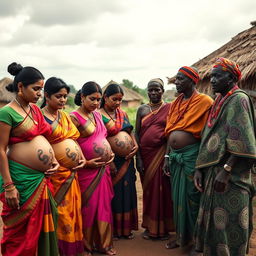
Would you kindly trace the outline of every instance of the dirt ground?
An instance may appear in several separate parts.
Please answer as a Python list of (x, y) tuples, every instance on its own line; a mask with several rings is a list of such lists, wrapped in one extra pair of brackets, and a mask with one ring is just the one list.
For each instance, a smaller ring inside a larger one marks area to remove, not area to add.
[[(117, 255), (120, 256), (171, 256), (169, 255), (176, 256), (183, 256), (188, 255), (189, 248), (168, 250), (164, 248), (166, 241), (156, 241), (144, 240), (141, 236), (142, 231), (141, 227), (139, 231), (134, 232), (135, 236), (134, 240), (121, 240), (114, 242), (115, 249), (117, 250)], [(254, 206), (254, 222), (255, 228), (251, 240), (251, 245), (250, 252), (247, 256), (256, 256), (256, 206)], [(137, 183), (138, 204), (139, 216), (139, 222), (141, 225), (142, 207), (142, 190), (139, 178), (138, 176)], [(2, 237), (2, 222), (0, 217), (0, 237)], [(98, 256), (103, 254), (93, 254)]]

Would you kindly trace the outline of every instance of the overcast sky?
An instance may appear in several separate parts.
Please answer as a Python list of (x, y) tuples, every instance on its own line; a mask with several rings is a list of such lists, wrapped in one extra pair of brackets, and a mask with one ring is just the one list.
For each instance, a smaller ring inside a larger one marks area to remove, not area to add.
[(7, 65), (14, 61), (18, 62), (25, 66), (33, 66), (39, 69), (46, 78), (57, 76), (79, 89), (86, 81), (93, 80), (104, 86), (110, 79), (120, 82), (124, 79), (129, 79), (142, 88), (146, 87), (148, 81), (153, 78), (159, 77), (163, 79), (166, 85), (166, 76), (174, 76), (181, 65), (191, 65), (229, 41), (233, 36), (250, 27), (250, 22), (256, 19), (256, 0), (211, 0), (118, 0), (0, 0), (0, 77), (12, 77), (6, 72)]

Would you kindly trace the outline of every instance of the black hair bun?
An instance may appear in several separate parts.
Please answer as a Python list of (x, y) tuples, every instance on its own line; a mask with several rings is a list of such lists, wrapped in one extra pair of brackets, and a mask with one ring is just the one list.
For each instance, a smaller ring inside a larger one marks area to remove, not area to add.
[(18, 64), (15, 62), (11, 63), (8, 67), (7, 70), (11, 75), (15, 76), (23, 69), (22, 65)]

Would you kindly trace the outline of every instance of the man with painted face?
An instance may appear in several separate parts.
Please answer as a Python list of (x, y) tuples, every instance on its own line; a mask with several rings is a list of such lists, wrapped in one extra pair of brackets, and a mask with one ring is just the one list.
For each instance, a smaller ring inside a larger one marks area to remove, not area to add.
[(249, 244), (249, 240), (252, 229), (252, 198), (254, 194), (254, 187), (252, 182), (251, 173), (252, 164), (256, 157), (255, 124), (254, 112), (252, 103), (248, 95), (237, 86), (237, 82), (241, 79), (241, 73), (237, 64), (225, 58), (218, 58), (211, 72), (211, 82), (213, 91), (218, 95), (210, 112), (207, 124), (202, 135), (202, 139), (198, 157), (196, 163), (196, 172), (194, 176), (194, 183), (198, 190), (202, 193), (199, 212), (195, 229), (196, 250), (204, 253), (204, 255), (221, 255), (225, 256), (232, 255), (247, 255)]
[(195, 87), (199, 80), (199, 75), (196, 69), (192, 67), (185, 66), (180, 68), (176, 76), (175, 85), (179, 95), (175, 101), (171, 103), (171, 107), (167, 118), (167, 122), (165, 132), (168, 139), (165, 156), (164, 171), (166, 175), (170, 176), (173, 202), (173, 215), (176, 234), (176, 239), (166, 244), (166, 249), (171, 249), (188, 245), (192, 240), (194, 228), (199, 208), (200, 192), (196, 190), (193, 181), (195, 163), (200, 145), (201, 133), (206, 123), (211, 105), (213, 101), (209, 96), (199, 93)]
[(172, 204), (169, 179), (163, 175), (163, 167), (165, 150), (167, 141), (164, 132), (166, 124), (166, 117), (170, 108), (170, 104), (163, 102), (164, 85), (163, 81), (158, 78), (149, 80), (147, 88), (149, 100), (149, 103), (140, 106), (137, 112), (136, 125), (136, 136), (139, 146), (136, 156), (136, 165), (137, 169), (140, 173), (143, 191), (143, 216), (142, 227), (146, 229), (143, 234), (143, 239), (153, 239), (168, 240), (169, 236), (169, 232), (174, 230), (172, 214)]

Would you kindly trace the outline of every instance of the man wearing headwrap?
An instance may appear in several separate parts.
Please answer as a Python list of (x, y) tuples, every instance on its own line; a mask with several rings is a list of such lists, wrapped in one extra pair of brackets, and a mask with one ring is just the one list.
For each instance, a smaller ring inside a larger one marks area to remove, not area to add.
[(143, 208), (142, 227), (146, 229), (143, 234), (143, 239), (153, 239), (168, 240), (169, 236), (169, 232), (174, 230), (172, 214), (172, 201), (170, 191), (170, 186), (169, 179), (165, 176), (163, 176), (163, 166), (166, 143), (166, 138), (164, 132), (166, 124), (166, 117), (170, 108), (170, 104), (163, 101), (164, 87), (163, 81), (159, 77), (148, 81), (147, 90), (150, 103), (141, 105), (137, 111), (136, 124), (136, 136), (139, 147), (136, 156), (136, 165), (137, 169), (140, 173), (143, 191)]
[(195, 187), (193, 181), (195, 163), (200, 145), (201, 133), (206, 123), (211, 105), (213, 101), (209, 96), (199, 93), (195, 87), (199, 80), (199, 74), (195, 68), (185, 66), (180, 68), (176, 76), (175, 85), (179, 95), (177, 99), (171, 103), (171, 107), (168, 115), (165, 133), (168, 139), (165, 156), (164, 170), (166, 175), (170, 176), (172, 193), (174, 222), (176, 233), (176, 239), (166, 244), (166, 249), (172, 249), (180, 246), (182, 247), (188, 244), (192, 241), (193, 233), (199, 207), (200, 194)]
[(215, 93), (219, 93), (210, 112), (207, 124), (202, 135), (202, 139), (196, 164), (196, 171), (194, 177), (194, 184), (201, 193), (200, 207), (195, 230), (196, 251), (203, 252), (203, 255), (220, 255), (227, 256), (246, 255), (248, 252), (249, 240), (252, 229), (252, 198), (254, 195), (254, 187), (252, 181), (251, 174), (252, 165), (256, 158), (255, 123), (253, 105), (248, 95), (238, 87), (236, 83), (241, 79), (241, 73), (238, 66), (233, 62), (224, 58), (218, 58), (211, 72), (211, 80), (212, 88)]

